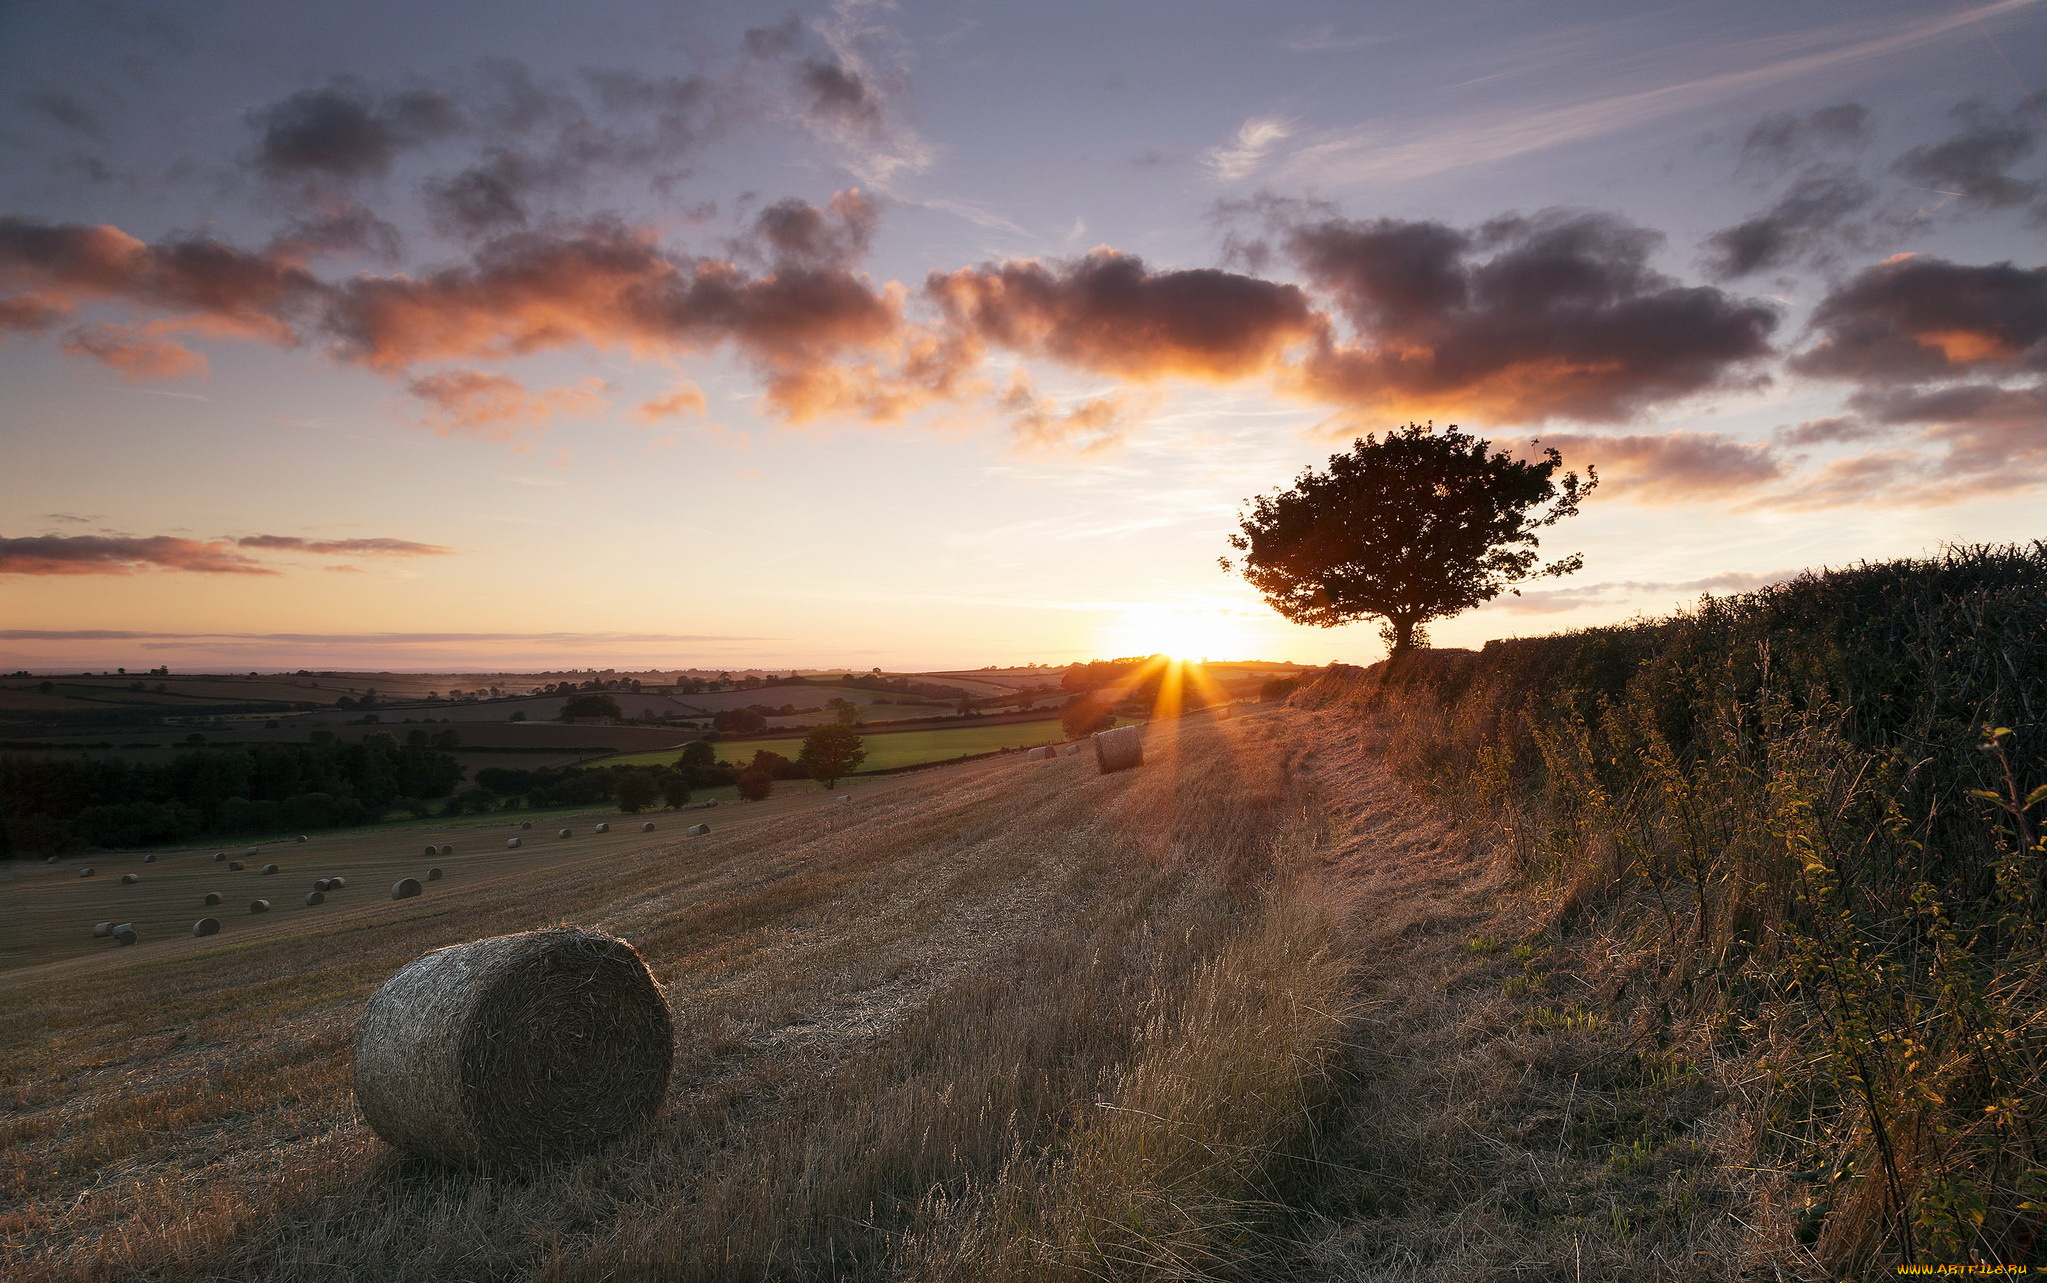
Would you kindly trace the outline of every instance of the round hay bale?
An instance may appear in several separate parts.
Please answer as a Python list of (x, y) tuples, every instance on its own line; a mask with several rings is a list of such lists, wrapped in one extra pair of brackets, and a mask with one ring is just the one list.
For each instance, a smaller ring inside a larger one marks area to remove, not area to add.
[(113, 937), (118, 944), (124, 946), (135, 944), (139, 937), (132, 925), (123, 923), (115, 927), (113, 933)]
[(323, 891), (319, 890), (315, 890), (308, 893), (304, 900), (307, 906), (315, 906), (324, 903), (326, 897)]
[(128, 873), (122, 875), (120, 879), (121, 884), (126, 885), (132, 885), (138, 883), (140, 879), (138, 874)]
[(212, 858), (214, 862), (224, 862), (228, 858), (226, 852), (216, 852)]
[(80, 869), (78, 876), (82, 878), (86, 877), (90, 877), (94, 875), (94, 869), (89, 866)]
[(1233, 720), (1234, 712), (1230, 705), (1217, 706), (1213, 711), (1213, 720), (1224, 721)]
[(522, 821), (519, 826), (521, 830), (529, 830), (533, 827), (530, 821)]
[(156, 854), (152, 853), (144, 856), (143, 863), (155, 863), (158, 858)]
[(595, 832), (600, 833), (605, 833), (609, 831), (609, 823), (601, 822), (595, 825)]
[(271, 875), (279, 872), (279, 866), (274, 863), (266, 863), (259, 872), (264, 875)]
[(60, 857), (55, 855), (46, 857), (46, 864), (56, 864), (60, 862)]
[(258, 914), (267, 912), (270, 907), (270, 902), (266, 899), (255, 899), (250, 902), (249, 911), (252, 914)]
[(327, 879), (322, 878), (315, 881), (313, 885), (313, 890), (323, 893), (328, 890), (330, 885)]
[(426, 875), (425, 881), (432, 882), (441, 880), (443, 876), (443, 872), (439, 867), (434, 867), (429, 869)]
[(1143, 757), (1142, 727), (1133, 725), (1095, 733), (1092, 737), (1100, 773), (1105, 774), (1142, 765)]
[(223, 902), (223, 898), (221, 894), (217, 892), (207, 892), (203, 898), (203, 904), (207, 906), (215, 906), (219, 905)]
[(346, 881), (345, 877), (339, 876), (335, 876), (328, 879), (330, 891), (344, 888), (346, 885)]
[(639, 956), (625, 942), (591, 930), (558, 928), (489, 938), (428, 953), (389, 978), (363, 1007), (353, 1043), (355, 1095), (368, 1123), (387, 1142), (420, 1157), (470, 1167), (519, 1166), (613, 1142), (645, 1126), (662, 1102), (671, 1068), (673, 1025), (667, 1002)]
[(309, 842), (309, 836), (301, 834), (297, 836), (295, 840), (298, 843), (305, 843)]
[(92, 934), (95, 938), (107, 938), (112, 936), (115, 924), (111, 922), (100, 922), (93, 927)]
[(837, 800), (840, 805), (850, 804), (851, 800), (850, 795), (841, 795)]
[(260, 854), (260, 847), (252, 846), (245, 850), (245, 856), (249, 858), (254, 858)]
[(699, 823), (689, 826), (686, 830), (686, 836), (704, 836), (710, 834), (710, 828), (707, 824)]
[(521, 847), (522, 843), (521, 839), (517, 837), (513, 837), (508, 839), (506, 844), (508, 849), (517, 849)]
[(644, 822), (641, 827), (642, 833), (647, 833), (655, 831), (655, 825), (651, 822)]
[(1056, 755), (1056, 750), (1050, 746), (1033, 747), (1026, 753), (1026, 759), (1030, 761), (1041, 761), (1053, 759)]
[(229, 861), (229, 867), (230, 871), (243, 871), (246, 865), (241, 861)]
[(439, 848), (438, 854), (442, 856), (451, 856), (454, 852), (452, 845), (444, 844)]
[(218, 933), (221, 925), (217, 919), (210, 917), (204, 917), (195, 922), (191, 933), (196, 937), (210, 936)]
[(572, 830), (568, 828), (563, 828), (558, 831), (558, 839), (566, 839), (572, 837)]
[(430, 858), (438, 855), (438, 848), (433, 845), (427, 845), (424, 850), (424, 855)]
[(422, 894), (422, 886), (418, 880), (411, 878), (403, 878), (392, 887), (391, 897), (395, 900), (417, 897)]
[(716, 808), (719, 804), (719, 800), (715, 798), (711, 798), (706, 801), (704, 805), (708, 808)]
[(1063, 755), (1070, 756), (1078, 755), (1080, 751), (1080, 745), (1076, 743), (1066, 745), (1063, 751)]

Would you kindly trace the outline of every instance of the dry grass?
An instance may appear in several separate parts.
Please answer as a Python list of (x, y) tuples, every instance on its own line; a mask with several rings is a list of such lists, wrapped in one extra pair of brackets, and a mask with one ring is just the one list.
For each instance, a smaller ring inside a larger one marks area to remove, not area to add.
[[(1298, 709), (1156, 730), (1143, 769), (1102, 777), (1087, 758), (950, 767), (863, 794), (854, 805), (732, 811), (710, 838), (651, 837), (514, 864), (499, 878), (451, 877), (449, 893), (336, 917), (316, 933), (195, 942), (143, 959), (100, 955), (0, 980), (0, 1261), (10, 1278), (1063, 1279), (1612, 1277), (1621, 1266), (1666, 1278), (1737, 1276), (1743, 1250), (1725, 1215), (1751, 1196), (1713, 1164), (1716, 1104), (1677, 1059), (1632, 1045), (1624, 978), (1587, 946), (1556, 947), (1535, 904), (1503, 886), (1494, 861), (1391, 778), (1355, 718)], [(521, 1176), (453, 1174), (395, 1156), (366, 1133), (348, 1090), (347, 1040), (357, 1008), (378, 981), (427, 947), (555, 922), (558, 906), (633, 943), (672, 995), (678, 1027), (676, 1072), (654, 1129), (607, 1152)]]

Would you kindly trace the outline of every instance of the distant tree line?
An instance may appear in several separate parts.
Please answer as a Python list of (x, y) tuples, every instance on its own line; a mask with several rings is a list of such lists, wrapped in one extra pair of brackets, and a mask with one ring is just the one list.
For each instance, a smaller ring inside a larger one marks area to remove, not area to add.
[(141, 846), (203, 836), (342, 826), (378, 819), (391, 808), (448, 796), (463, 779), (464, 769), (450, 752), (452, 731), (433, 737), (416, 730), (405, 745), (386, 732), (337, 743), (329, 731), (311, 745), (251, 744), (182, 750), (169, 763), (134, 763), (114, 759), (0, 754), (0, 857), (57, 853), (89, 846)]

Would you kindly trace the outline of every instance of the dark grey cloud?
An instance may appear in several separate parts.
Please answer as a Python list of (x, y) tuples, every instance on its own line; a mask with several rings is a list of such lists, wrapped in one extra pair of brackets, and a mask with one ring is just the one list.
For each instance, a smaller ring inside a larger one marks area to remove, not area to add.
[(1802, 175), (1769, 210), (1707, 238), (1707, 271), (1716, 280), (1731, 280), (1759, 272), (1788, 267), (1802, 260), (1824, 260), (1851, 230), (1845, 220), (1866, 209), (1876, 200), (1876, 188), (1850, 170), (1830, 168)]
[(1969, 266), (1930, 256), (1901, 256), (1865, 270), (1824, 296), (1811, 319), (1818, 340), (1791, 360), (1792, 368), (1802, 374), (1874, 385), (1896, 385), (1982, 377), (2003, 377), (2047, 370), (2047, 268), (2022, 268), (2009, 263)]
[(1780, 427), (1773, 433), (1773, 440), (1780, 445), (1798, 447), (1861, 442), (1889, 435), (1888, 428), (1851, 415), (1819, 418)]
[(812, 117), (865, 129), (875, 129), (881, 125), (881, 107), (862, 75), (835, 60), (810, 59), (803, 62), (796, 72), (797, 82), (808, 96), (807, 111)]
[(97, 114), (73, 93), (55, 89), (45, 89), (23, 94), (20, 99), (42, 117), (67, 130), (97, 138), (104, 137), (105, 129)]
[(1995, 112), (1976, 101), (1958, 105), (1953, 112), (1963, 128), (1940, 142), (1913, 148), (1894, 161), (1895, 172), (1918, 185), (1958, 197), (1963, 203), (1982, 209), (1999, 209), (2026, 204), (2041, 195), (2042, 185), (2038, 178), (2022, 178), (2012, 173), (2012, 168), (2031, 156), (2037, 145), (2037, 132), (2031, 120), (2016, 109), (2008, 113)]
[(1329, 344), (1305, 363), (1302, 386), (1321, 399), (1400, 413), (1450, 405), (1505, 421), (1562, 418), (1596, 422), (1625, 422), (1647, 407), (1714, 389), (1755, 384), (1779, 317), (1773, 307), (1712, 288), (1681, 285), (1649, 268), (1661, 234), (1609, 214), (1552, 210), (1532, 217), (1508, 216), (1468, 230), (1430, 221), (1330, 219), (1293, 227), (1282, 240), (1285, 251), (1354, 326), (1357, 342)]
[(865, 258), (878, 226), (878, 209), (856, 189), (838, 194), (825, 208), (797, 199), (785, 199), (768, 206), (756, 217), (753, 232), (757, 242), (778, 266), (841, 268)]
[(780, 57), (794, 50), (801, 41), (803, 26), (799, 15), (792, 11), (787, 14), (782, 22), (774, 26), (748, 29), (743, 36), (744, 49), (751, 56), (763, 60)]
[(448, 135), (462, 126), (462, 113), (453, 100), (434, 90), (408, 90), (377, 100), (351, 80), (343, 78), (319, 89), (301, 90), (252, 114), (250, 124), (258, 131), (255, 165), (272, 178), (288, 180), (314, 177), (346, 182), (387, 173), (399, 152)]

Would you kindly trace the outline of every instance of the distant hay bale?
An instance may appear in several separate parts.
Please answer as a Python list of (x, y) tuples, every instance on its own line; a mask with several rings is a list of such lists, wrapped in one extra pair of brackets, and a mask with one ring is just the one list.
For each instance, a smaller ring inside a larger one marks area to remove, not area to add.
[(223, 902), (223, 898), (221, 894), (217, 892), (207, 892), (203, 898), (203, 903), (207, 906), (217, 906)]
[(240, 861), (229, 861), (229, 867), (230, 871), (243, 871), (245, 867), (244, 863)]
[(128, 873), (121, 876), (120, 881), (123, 885), (132, 885), (138, 883), (140, 879), (138, 874)]
[(295, 841), (299, 843), (306, 843), (310, 841), (309, 836), (301, 834), (296, 837)]
[(1030, 761), (1039, 761), (1050, 760), (1056, 757), (1056, 749), (1051, 746), (1032, 747), (1026, 754), (1026, 759)]
[(195, 922), (191, 933), (196, 937), (210, 936), (218, 933), (221, 925), (217, 919), (210, 917), (204, 917)]
[(609, 823), (601, 822), (595, 825), (594, 831), (598, 833), (605, 833), (609, 831)]
[(1095, 733), (1092, 737), (1100, 773), (1106, 774), (1139, 766), (1143, 760), (1142, 727), (1133, 725)]
[(266, 899), (255, 899), (250, 902), (249, 910), (251, 914), (267, 913), (270, 908), (270, 902)]
[(704, 804), (706, 808), (716, 808), (719, 804), (719, 800), (715, 798), (710, 798)]
[(436, 845), (427, 845), (424, 850), (424, 855), (428, 857), (434, 857), (439, 853)]
[(111, 922), (100, 922), (93, 927), (92, 934), (95, 938), (107, 938), (112, 936), (115, 924)]
[(323, 904), (326, 897), (323, 891), (317, 889), (309, 892), (305, 898), (305, 903), (308, 907)]
[(346, 885), (346, 879), (342, 876), (333, 876), (328, 879), (329, 884), (328, 888), (330, 891), (344, 888)]
[(709, 824), (699, 823), (689, 826), (686, 830), (686, 836), (696, 837), (697, 836), (707, 836), (710, 832)]
[(323, 893), (329, 889), (330, 885), (327, 879), (322, 878), (315, 881), (313, 885), (313, 890)]
[(403, 878), (392, 887), (391, 897), (395, 900), (417, 897), (422, 894), (422, 885), (418, 880), (411, 878)]
[(837, 800), (839, 804), (843, 805), (851, 803), (851, 799), (850, 795), (840, 795)]
[(228, 858), (226, 852), (216, 852), (212, 858), (214, 862), (224, 862)]
[(521, 847), (522, 841), (520, 838), (515, 836), (507, 840), (506, 844), (508, 849), (517, 849)]
[(46, 857), (46, 864), (56, 864), (60, 862), (60, 857), (56, 855), (53, 855)]
[(1078, 755), (1081, 747), (1078, 743), (1073, 743), (1065, 746), (1062, 751), (1063, 755), (1070, 756)]
[(519, 827), (523, 830), (530, 830), (533, 824), (529, 821), (522, 821)]
[(451, 856), (454, 852), (452, 845), (444, 844), (439, 849), (438, 854), (442, 856)]
[(279, 866), (274, 863), (266, 863), (259, 872), (264, 875), (271, 875), (279, 872)]
[(642, 833), (647, 833), (655, 831), (655, 825), (651, 822), (644, 822), (641, 827)]
[(437, 867), (429, 868), (424, 881), (432, 882), (441, 880), (443, 876), (443, 871)]
[(88, 866), (80, 869), (78, 876), (82, 878), (94, 876), (94, 869)]
[(1213, 711), (1213, 720), (1225, 721), (1232, 720), (1234, 716), (1234, 710), (1228, 705), (1217, 706)]
[(245, 853), (245, 857), (254, 858), (260, 854), (260, 847), (250, 846)]
[(558, 831), (558, 839), (566, 839), (572, 837), (572, 830), (568, 828), (563, 828)]
[(139, 936), (130, 923), (124, 923), (116, 926), (113, 930), (112, 935), (117, 944), (124, 946), (136, 944)]
[(671, 1069), (673, 1025), (667, 1002), (639, 956), (625, 942), (591, 930), (557, 928), (480, 940), (428, 953), (389, 978), (363, 1007), (354, 1038), (354, 1089), (365, 1118), (384, 1141), (422, 1158), (468, 1167), (518, 1166), (607, 1144), (644, 1127), (662, 1102)]
[(156, 862), (158, 858), (156, 854), (153, 853), (145, 855), (143, 862), (146, 863), (152, 863)]

